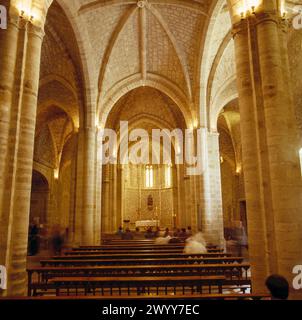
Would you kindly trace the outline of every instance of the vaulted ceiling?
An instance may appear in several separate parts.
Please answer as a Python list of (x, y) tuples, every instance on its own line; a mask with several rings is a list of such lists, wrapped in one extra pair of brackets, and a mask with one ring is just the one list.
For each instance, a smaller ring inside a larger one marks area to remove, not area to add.
[(111, 1), (86, 1), (80, 1), (81, 5), (78, 9), (78, 15), (85, 24), (87, 35), (84, 41), (90, 49), (89, 59), (93, 59), (95, 67), (94, 77), (100, 93), (100, 99), (105, 99), (106, 95), (110, 94), (114, 87), (119, 85), (128, 80), (152, 80), (166, 82), (181, 92), (190, 102), (193, 98), (193, 94), (198, 84), (198, 68), (200, 53), (200, 47), (209, 7), (209, 1), (179, 0)]
[[(172, 99), (170, 104), (180, 109), (187, 125), (190, 117), (199, 117), (204, 109), (207, 113), (208, 124), (214, 131), (217, 127), (217, 120), (221, 109), (237, 98), (234, 44), (231, 35), (231, 22), (226, 1), (191, 0), (57, 0), (52, 3), (47, 16), (42, 54), (37, 129), (37, 134), (46, 128), (51, 131), (43, 133), (53, 139), (52, 144), (58, 155), (63, 152), (64, 146), (60, 141), (66, 141), (70, 134), (69, 129), (62, 134), (61, 129), (65, 127), (58, 119), (50, 122), (48, 115), (50, 107), (59, 108), (69, 124), (65, 128), (72, 128), (74, 133), (86, 121), (92, 123), (103, 112), (104, 124), (108, 114), (116, 104), (121, 105), (123, 96), (135, 89), (143, 86), (156, 88), (162, 95), (162, 99)], [(288, 5), (293, 6), (301, 1), (287, 1)], [(293, 44), (298, 43), (292, 39)]]

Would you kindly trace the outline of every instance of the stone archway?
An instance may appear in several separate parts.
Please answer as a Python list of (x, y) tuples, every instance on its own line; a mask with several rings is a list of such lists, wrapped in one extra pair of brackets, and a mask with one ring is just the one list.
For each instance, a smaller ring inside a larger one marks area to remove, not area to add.
[[(102, 201), (102, 231), (108, 233), (115, 231), (119, 226), (123, 224), (123, 220), (131, 220), (130, 227), (135, 230), (136, 220), (161, 220), (161, 227), (173, 228), (175, 219), (182, 227), (194, 224), (191, 220), (195, 218), (187, 209), (184, 201), (180, 200), (180, 194), (184, 196), (183, 175), (183, 167), (172, 162), (171, 179), (171, 185), (167, 186), (165, 182), (167, 167), (161, 163), (153, 166), (151, 162), (144, 166), (140, 165), (133, 165), (125, 166), (117, 161), (116, 165), (111, 164), (103, 166)], [(119, 121), (129, 121), (129, 132), (136, 129), (142, 129), (146, 131), (150, 140), (150, 151), (155, 147), (151, 145), (152, 129), (160, 130), (167, 129), (172, 131), (177, 128), (183, 131), (186, 127), (185, 120), (177, 105), (167, 96), (160, 91), (150, 87), (141, 87), (133, 90), (121, 97), (112, 109), (107, 118), (106, 127), (114, 130), (119, 134)], [(154, 177), (154, 185), (146, 186), (145, 175), (147, 165), (152, 166)], [(148, 198), (151, 194), (153, 201), (153, 206), (148, 206)], [(172, 161), (175, 156), (174, 144), (172, 140)], [(116, 156), (120, 160), (120, 149), (117, 145)], [(162, 154), (162, 145), (159, 146), (161, 155), (156, 154), (156, 158), (160, 158)], [(149, 158), (152, 160), (152, 151)]]

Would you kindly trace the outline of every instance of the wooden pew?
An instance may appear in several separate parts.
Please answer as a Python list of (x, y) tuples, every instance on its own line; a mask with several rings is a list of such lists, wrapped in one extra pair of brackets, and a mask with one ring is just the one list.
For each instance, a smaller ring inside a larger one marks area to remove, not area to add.
[[(155, 245), (126, 245), (122, 244), (122, 245), (99, 246), (97, 247), (76, 247), (71, 249), (74, 251), (107, 251), (105, 250), (112, 251), (116, 250), (120, 251), (125, 250), (125, 251), (134, 250), (153, 250), (157, 251), (164, 250), (173, 250), (180, 249), (178, 250), (184, 249), (185, 245), (186, 244)], [(223, 252), (224, 250), (220, 248), (207, 248), (208, 253), (209, 252)]]
[[(94, 253), (101, 252), (116, 252), (114, 251), (123, 252), (152, 252), (150, 251), (159, 252), (168, 252), (179, 251), (183, 251), (185, 247), (183, 246), (166, 246), (160, 247), (162, 246), (142, 247), (126, 247), (128, 246), (122, 247), (117, 247), (119, 246), (115, 247), (110, 247), (88, 248), (87, 249), (81, 248), (74, 248), (73, 247), (71, 251), (68, 252), (96, 252)], [(208, 249), (207, 252), (212, 253), (221, 253), (225, 250), (221, 249)]]
[(191, 294), (198, 293), (203, 293), (204, 287), (208, 287), (208, 292), (210, 295), (215, 287), (221, 295), (223, 291), (223, 283), (226, 277), (222, 276), (193, 276), (175, 277), (167, 276), (165, 277), (139, 277), (135, 278), (121, 277), (77, 277), (55, 278), (50, 281), (56, 287), (56, 295), (59, 297), (63, 289), (68, 296), (72, 291), (72, 295), (104, 295), (105, 293), (122, 295), (123, 293), (130, 296), (134, 290), (136, 295), (155, 293), (159, 295), (161, 291), (165, 295), (172, 293), (177, 294), (179, 288), (184, 296), (189, 286)]
[(121, 266), (130, 265), (159, 265), (182, 264), (221, 264), (238, 263), (242, 263), (244, 259), (243, 257), (223, 257), (201, 258), (186, 258), (182, 257), (176, 258), (167, 258), (163, 259), (159, 258), (145, 259), (147, 258), (135, 259), (85, 259), (61, 259), (57, 259), (41, 260), (40, 263), (42, 267), (49, 266), (66, 266), (100, 266), (105, 265), (110, 266), (114, 266), (123, 265)]
[(50, 289), (49, 284), (49, 280), (55, 277), (106, 277), (122, 277), (161, 276), (188, 276), (199, 275), (203, 276), (218, 275), (222, 275), (231, 280), (239, 280), (232, 283), (239, 286), (244, 285), (250, 285), (250, 281), (248, 276), (249, 264), (212, 264), (198, 265), (195, 264), (191, 265), (169, 265), (159, 266), (155, 265), (131, 266), (107, 266), (91, 267), (87, 266), (81, 267), (36, 267), (27, 269), (28, 275), (28, 295), (36, 295), (38, 291)]
[(128, 245), (122, 244), (120, 245), (111, 245), (91, 247), (78, 247), (72, 248), (72, 250), (79, 251), (89, 251), (108, 250), (112, 250), (119, 249), (117, 250), (137, 249), (153, 249), (157, 250), (164, 249), (169, 249), (184, 248), (184, 244), (168, 245)]
[[(135, 296), (135, 300), (144, 301), (160, 301), (162, 300), (166, 302), (168, 300), (179, 301), (177, 300), (183, 301), (187, 300), (191, 301), (210, 300), (270, 300), (270, 295), (265, 293), (261, 294), (251, 294), (229, 293), (222, 294), (198, 294), (174, 295), (143, 296), (145, 295)], [(27, 297), (0, 297), (0, 301), (34, 301), (51, 301), (56, 300), (60, 301), (69, 300), (77, 301), (78, 300), (113, 301), (117, 300), (122, 301), (133, 301), (134, 296), (118, 296), (114, 295), (110, 296), (105, 295), (103, 296), (49, 296)]]
[(139, 254), (131, 253), (125, 253), (123, 254), (96, 254), (82, 255), (84, 254), (76, 255), (53, 256), (53, 259), (68, 260), (80, 259), (84, 260), (93, 258), (94, 259), (103, 259), (101, 260), (110, 259), (117, 259), (121, 260), (126, 259), (148, 259), (159, 258), (163, 259), (170, 258), (187, 258), (206, 257), (204, 258), (228, 257), (231, 255), (227, 253), (213, 253), (195, 254), (173, 253), (137, 253)]
[(111, 239), (107, 238), (109, 239), (104, 239), (102, 240), (102, 244), (121, 243), (119, 242), (128, 243), (137, 243), (150, 244), (155, 243), (155, 239), (139, 239), (127, 240), (123, 240), (120, 238), (115, 239)]
[[(137, 255), (147, 255), (145, 254), (154, 255), (158, 255), (179, 254), (184, 254), (183, 249), (157, 250), (147, 250), (149, 249), (141, 250), (132, 249), (128, 250), (123, 250), (119, 251), (119, 250), (91, 251), (65, 251), (64, 254), (69, 256), (76, 255), (81, 255), (85, 256), (92, 255), (130, 255), (128, 254)], [(216, 256), (226, 256), (231, 255), (230, 253), (222, 252), (208, 252), (203, 254), (203, 255)]]

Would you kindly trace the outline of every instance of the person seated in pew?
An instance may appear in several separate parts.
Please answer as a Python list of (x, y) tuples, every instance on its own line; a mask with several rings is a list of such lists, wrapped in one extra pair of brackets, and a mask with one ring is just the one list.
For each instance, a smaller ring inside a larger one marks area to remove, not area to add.
[(166, 236), (168, 237), (160, 237), (156, 238), (155, 243), (157, 245), (165, 245), (169, 244), (170, 240), (171, 240), (171, 236)]
[(163, 237), (167, 237), (171, 235), (168, 227), (167, 229), (166, 227)]
[(183, 239), (189, 238), (188, 237), (188, 235), (185, 228), (182, 228), (181, 231), (178, 236), (179, 237)]
[(118, 231), (116, 233), (117, 235), (122, 236), (124, 232), (123, 233), (123, 229), (121, 225), (118, 229)]
[(267, 287), (271, 294), (271, 300), (287, 300), (289, 295), (289, 284), (288, 282), (283, 276), (274, 274), (268, 277), (265, 283), (266, 287)]
[(150, 239), (154, 238), (154, 233), (152, 229), (152, 227), (150, 227), (146, 230), (145, 237), (146, 239)]
[(125, 232), (125, 233), (122, 234), (122, 240), (133, 240), (133, 235), (129, 228), (127, 228)]
[(173, 237), (179, 237), (181, 231), (179, 230), (181, 229), (175, 228), (174, 227), (173, 233)]
[(155, 232), (154, 233), (155, 238), (156, 237), (160, 237), (161, 235), (161, 231), (160, 227), (157, 227)]
[(142, 233), (140, 231), (139, 227), (136, 227), (136, 228), (133, 234), (135, 239), (139, 239), (142, 238)]
[(194, 236), (191, 237), (186, 240), (186, 244), (184, 249), (184, 253), (189, 254), (198, 254), (207, 253), (206, 242), (206, 241), (201, 231)]

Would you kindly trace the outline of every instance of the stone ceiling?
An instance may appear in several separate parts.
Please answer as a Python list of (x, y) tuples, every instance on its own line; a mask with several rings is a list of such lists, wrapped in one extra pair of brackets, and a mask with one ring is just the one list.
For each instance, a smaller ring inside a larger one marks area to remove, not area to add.
[[(58, 0), (51, 5), (47, 18), (42, 52), (41, 73), (37, 127), (45, 128), (45, 123), (50, 131), (49, 136), (53, 138), (54, 149), (63, 150), (57, 142), (68, 137), (62, 137), (55, 125), (48, 126), (49, 119), (47, 115), (50, 105), (59, 108), (66, 114), (75, 133), (83, 123), (95, 123), (97, 117), (104, 111), (105, 119), (110, 111), (127, 93), (140, 86), (154, 84), (162, 93), (161, 99), (172, 100), (165, 105), (174, 104), (176, 109), (181, 109), (188, 126), (188, 117), (199, 117), (199, 113), (206, 109), (209, 126), (215, 130), (220, 110), (237, 96), (234, 57), (234, 48), (230, 33), (231, 22), (226, 1), (188, 0), (151, 0), (145, 1), (129, 0)], [(301, 1), (288, 1), (289, 5), (293, 6)], [(168, 93), (176, 94), (176, 100)], [(111, 106), (106, 109), (108, 100)], [(118, 97), (113, 99), (114, 93)], [(183, 104), (181, 108), (179, 101)]]

